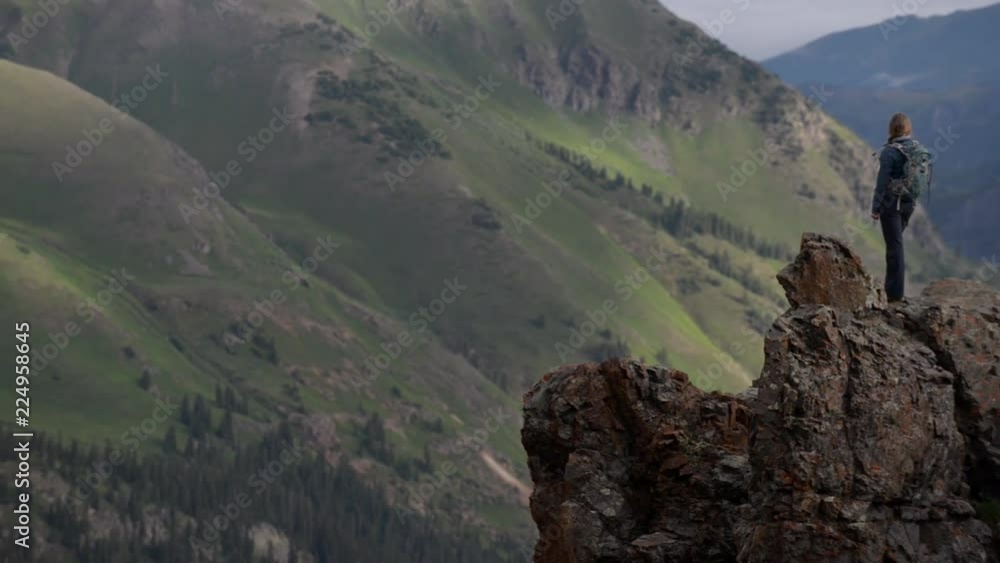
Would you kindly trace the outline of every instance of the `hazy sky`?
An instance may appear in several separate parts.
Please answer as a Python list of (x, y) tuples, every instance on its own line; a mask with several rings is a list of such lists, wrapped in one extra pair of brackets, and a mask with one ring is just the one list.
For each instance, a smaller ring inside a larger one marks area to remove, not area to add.
[(722, 31), (716, 37), (735, 51), (751, 58), (759, 60), (785, 52), (831, 32), (878, 23), (899, 13), (925, 16), (949, 13), (961, 9), (981, 7), (994, 3), (998, 0), (660, 0), (678, 16), (696, 23), (708, 31), (712, 21), (720, 22), (724, 10), (731, 9), (730, 23), (714, 26)]

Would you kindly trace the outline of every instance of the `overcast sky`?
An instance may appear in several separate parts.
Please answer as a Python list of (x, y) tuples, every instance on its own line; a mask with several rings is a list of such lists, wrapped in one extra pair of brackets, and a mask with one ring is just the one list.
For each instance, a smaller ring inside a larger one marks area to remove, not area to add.
[(731, 9), (730, 23), (714, 25), (722, 31), (716, 37), (732, 49), (748, 57), (759, 60), (782, 53), (832, 32), (878, 23), (900, 12), (925, 16), (949, 13), (956, 10), (980, 7), (996, 3), (998, 0), (660, 0), (668, 8), (681, 17), (698, 24), (708, 32), (712, 21), (720, 22), (724, 10)]

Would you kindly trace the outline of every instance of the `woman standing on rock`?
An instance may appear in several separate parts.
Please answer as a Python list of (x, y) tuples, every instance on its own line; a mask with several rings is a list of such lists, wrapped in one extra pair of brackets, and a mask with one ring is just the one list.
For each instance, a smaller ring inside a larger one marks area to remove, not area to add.
[(902, 113), (897, 113), (890, 120), (888, 142), (881, 148), (880, 165), (871, 211), (873, 219), (880, 221), (886, 247), (886, 265), (885, 288), (889, 302), (902, 301), (905, 293), (905, 267), (903, 233), (915, 209), (917, 200), (924, 189), (929, 189), (932, 176), (932, 158), (929, 152), (912, 137), (912, 126), (910, 118)]

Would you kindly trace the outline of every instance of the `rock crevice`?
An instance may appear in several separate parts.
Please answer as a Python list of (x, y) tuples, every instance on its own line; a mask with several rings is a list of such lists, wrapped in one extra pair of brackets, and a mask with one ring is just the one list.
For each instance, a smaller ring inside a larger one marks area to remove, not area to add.
[(535, 563), (714, 561), (767, 562), (1000, 562), (1000, 529), (996, 521), (1000, 474), (1000, 293), (972, 281), (946, 280), (930, 285), (920, 297), (892, 307), (849, 247), (832, 238), (806, 234), (797, 260), (778, 275), (793, 307), (775, 321), (765, 340), (765, 367), (752, 388), (738, 395), (701, 392), (679, 371), (622, 360), (563, 367), (545, 376), (525, 397), (523, 437), (535, 486), (530, 509), (540, 531)]

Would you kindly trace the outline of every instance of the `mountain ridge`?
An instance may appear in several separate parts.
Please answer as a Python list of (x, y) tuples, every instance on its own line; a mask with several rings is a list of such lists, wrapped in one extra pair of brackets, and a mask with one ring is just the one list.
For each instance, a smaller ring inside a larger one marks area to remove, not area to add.
[[(169, 77), (129, 113), (154, 136), (113, 135), (64, 180), (76, 189), (69, 200), (49, 165), (81, 137), (74, 128), (52, 131), (18, 120), (18, 130), (44, 135), (36, 143), (12, 136), (0, 148), (6, 198), (0, 228), (14, 243), (0, 246), (6, 261), (3, 314), (38, 317), (39, 336), (58, 329), (77, 301), (99, 290), (102, 272), (87, 265), (95, 256), (138, 277), (110, 308), (100, 331), (88, 330), (44, 370), (38, 392), (52, 396), (46, 429), (90, 444), (120, 435), (119, 425), (138, 418), (154, 394), (207, 400), (213, 433), (191, 419), (160, 427), (143, 446), (145, 455), (179, 451), (170, 440), (227, 451), (264, 442), (288, 420), (291, 434), (309, 441), (327, 427), (318, 455), (348, 465), (395, 507), (458, 538), (468, 532), (496, 545), (526, 544), (533, 535), (515, 480), (528, 481), (514, 420), (499, 426), (449, 480), (435, 479), (466, 437), (484, 428), (483, 412), (511, 406), (531, 375), (564, 361), (627, 355), (661, 358), (704, 376), (704, 387), (738, 391), (747, 386), (763, 360), (762, 350), (749, 345), (785, 305), (774, 277), (805, 224), (850, 234), (869, 256), (880, 253), (878, 232), (856, 220), (869, 171), (862, 143), (793, 90), (768, 77), (763, 93), (754, 86), (767, 73), (708, 41), (701, 77), (690, 63), (678, 84), (664, 71), (676, 63), (671, 55), (645, 58), (639, 32), (617, 45), (621, 27), (634, 21), (675, 50), (704, 35), (672, 20), (651, 3), (632, 1), (617, 11), (591, 3), (554, 30), (522, 2), (413, 1), (386, 26), (373, 19), (386, 4), (352, 2), (286, 3), (246, 0), (220, 18), (212, 3), (172, 0), (145, 5), (113, 0), (71, 4), (1, 67), (26, 95), (0, 97), (4, 113), (18, 119), (62, 95), (71, 115), (82, 102), (78, 88), (103, 101), (101, 115), (124, 93), (141, 86), (148, 66), (160, 64)], [(948, 256), (925, 218), (913, 222), (925, 245), (912, 253), (917, 284), (963, 264)], [(148, 177), (170, 180), (162, 206), (147, 205)], [(31, 283), (35, 279), (65, 279), (73, 298)], [(717, 184), (750, 167), (736, 192), (720, 196)], [(102, 385), (99, 414), (80, 400), (97, 381)], [(229, 389), (248, 404), (235, 410), (231, 401), (210, 399), (216, 388)], [(295, 115), (287, 129), (266, 133), (275, 113)], [(249, 155), (239, 149), (250, 137), (271, 140)], [(441, 296), (448, 282), (468, 287), (448, 303)], [(533, 203), (539, 208), (528, 227), (515, 221)], [(424, 486), (436, 492), (410, 506), (411, 492)], [(598, 324), (593, 317), (610, 299), (617, 307)], [(585, 73), (590, 56), (606, 61), (596, 75)], [(44, 89), (26, 65), (49, 70)], [(665, 268), (649, 268), (653, 250), (667, 258)], [(604, 135), (609, 118), (620, 125), (621, 136)], [(557, 196), (544, 188), (565, 181)], [(491, 25), (514, 17), (516, 27)], [(205, 188), (219, 182), (218, 198)]]
[[(830, 75), (822, 70), (824, 64), (843, 68), (842, 62), (849, 61), (854, 63), (850, 72), (837, 75), (837, 86), (888, 88), (908, 87), (917, 91), (949, 89), (948, 84), (997, 85), (997, 62), (987, 55), (997, 40), (992, 34), (993, 22), (1000, 14), (1000, 3), (981, 8), (960, 10), (951, 14), (922, 17), (911, 15), (894, 17), (875, 24), (829, 34), (783, 54), (770, 58), (762, 63), (766, 68), (796, 83), (830, 81)], [(960, 58), (964, 65), (950, 67), (947, 63)], [(900, 80), (889, 80), (894, 76), (899, 76)], [(928, 68), (937, 74), (927, 74)]]

